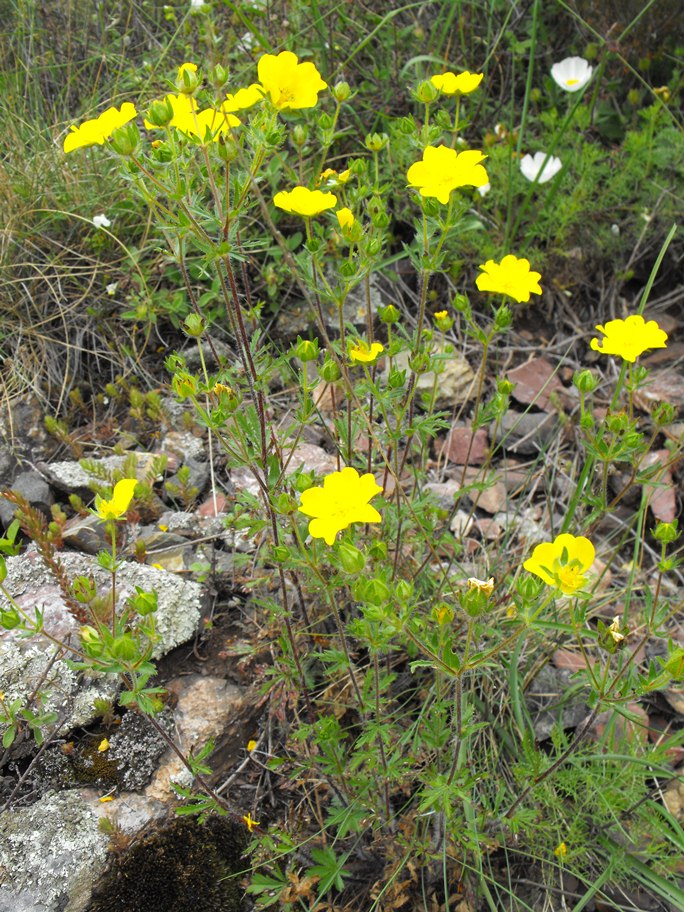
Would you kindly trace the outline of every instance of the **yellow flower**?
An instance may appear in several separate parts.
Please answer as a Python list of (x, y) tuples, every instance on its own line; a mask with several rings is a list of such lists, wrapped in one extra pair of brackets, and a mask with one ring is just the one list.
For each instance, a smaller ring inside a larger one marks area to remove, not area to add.
[(287, 212), (296, 214), (305, 217), (313, 217), (337, 205), (337, 198), (333, 193), (316, 190), (312, 191), (302, 186), (298, 186), (289, 191), (281, 191), (276, 194), (273, 199), (275, 206)]
[(115, 129), (126, 124), (138, 115), (135, 106), (129, 102), (124, 102), (119, 110), (114, 107), (109, 108), (96, 118), (86, 121), (79, 126), (71, 125), (71, 132), (65, 138), (63, 147), (65, 154), (78, 148), (99, 144), (103, 144), (105, 140), (110, 138)]
[(434, 319), (438, 321), (447, 318), (449, 312), (445, 310), (443, 311), (434, 312), (433, 317), (434, 315)]
[(241, 88), (234, 94), (227, 94), (225, 101), (221, 104), (221, 110), (225, 113), (231, 113), (250, 108), (261, 101), (264, 96), (264, 91), (260, 85), (254, 83), (245, 88)]
[(353, 467), (345, 467), (339, 472), (333, 472), (324, 478), (322, 487), (312, 487), (302, 493), (299, 511), (312, 518), (308, 528), (309, 534), (314, 538), (323, 538), (328, 545), (332, 546), (338, 533), (353, 523), (379, 523), (382, 518), (376, 509), (369, 504), (370, 500), (383, 490), (370, 472), (361, 476)]
[(177, 79), (182, 80), (184, 71), (187, 71), (192, 73), (196, 73), (198, 68), (196, 64), (189, 62), (185, 62), (178, 68), (177, 75)]
[(105, 752), (109, 749), (109, 743), (108, 739), (104, 738), (99, 744), (97, 750), (98, 748), (98, 752), (104, 753)]
[[(174, 115), (168, 124), (186, 134), (198, 136), (203, 143), (207, 138), (209, 129), (212, 141), (217, 141), (220, 135), (227, 133), (232, 128), (240, 125), (240, 120), (232, 114), (219, 111), (210, 108), (198, 112), (198, 105), (195, 99), (185, 94), (169, 94), (163, 99), (170, 104)], [(144, 123), (145, 129), (158, 129), (158, 126), (145, 119)]]
[(539, 284), (542, 274), (530, 270), (530, 262), (524, 258), (519, 259), (512, 255), (506, 255), (498, 265), (492, 259), (478, 267), (484, 271), (476, 280), (477, 289), (484, 291), (505, 294), (513, 298), (520, 303), (530, 301), (530, 293), (541, 294), (542, 290)]
[(561, 842), (554, 851), (554, 855), (560, 858), (564, 858), (567, 854), (567, 847), (565, 843)]
[(341, 229), (350, 228), (354, 225), (355, 220), (350, 208), (344, 207), (335, 213), (340, 227)]
[(459, 153), (441, 144), (437, 147), (428, 147), (424, 149), (422, 161), (412, 164), (407, 173), (408, 185), (418, 189), (422, 197), (433, 197), (443, 204), (448, 204), (451, 192), (456, 188), (466, 186), (481, 187), (489, 181), (486, 170), (480, 163), (487, 157), (481, 151), (471, 150)]
[(110, 802), (114, 800), (112, 796), (110, 795), (106, 795), (99, 798), (99, 802), (102, 803), (106, 803)]
[(572, 595), (583, 587), (586, 581), (585, 575), (593, 563), (595, 556), (594, 545), (586, 537), (576, 537), (566, 532), (557, 536), (553, 543), (543, 543), (535, 547), (532, 556), (523, 565), (525, 569), (541, 578), (546, 584), (561, 590), (566, 595)]
[(369, 347), (366, 342), (361, 340), (356, 346), (352, 346), (349, 350), (349, 356), (353, 362), (370, 363), (374, 362), (379, 355), (384, 351), (384, 347), (381, 343), (373, 342)]
[(597, 325), (596, 329), (606, 337), (602, 340), (592, 339), (590, 344), (592, 349), (601, 353), (621, 356), (624, 360), (633, 363), (646, 349), (667, 347), (667, 335), (654, 320), (646, 322), (641, 315), (630, 315), (625, 320), (617, 319), (608, 322), (604, 325)]
[(257, 741), (253, 739), (248, 741), (247, 746), (246, 748), (248, 752), (252, 752), (257, 746)]
[(248, 828), (249, 832), (252, 832), (255, 826), (259, 826), (259, 822), (251, 818), (251, 814), (249, 813), (243, 816), (242, 819)]
[(335, 170), (331, 168), (326, 168), (321, 174), (319, 182), (326, 181), (330, 181), (339, 184), (346, 184), (349, 180), (351, 176), (351, 170), (349, 169), (339, 173)]
[(258, 76), (264, 91), (268, 94), (273, 105), (279, 110), (290, 110), (315, 107), (318, 100), (318, 93), (328, 87), (322, 79), (314, 64), (310, 62), (300, 64), (296, 55), (289, 51), (284, 51), (277, 55), (265, 54), (258, 60)]
[(475, 589), (484, 593), (488, 596), (491, 596), (494, 588), (494, 578), (490, 577), (488, 580), (484, 581), (477, 578), (467, 578), (467, 586), (469, 590)]
[(106, 500), (97, 495), (95, 499), (95, 509), (100, 519), (105, 520), (119, 519), (126, 513), (133, 497), (133, 493), (137, 483), (137, 479), (123, 479), (116, 483), (113, 491), (113, 495), (110, 500)]
[(471, 73), (468, 70), (458, 74), (449, 71), (442, 74), (438, 74), (431, 77), (431, 81), (432, 85), (445, 95), (468, 94), (474, 91), (479, 85), (483, 78), (483, 74)]

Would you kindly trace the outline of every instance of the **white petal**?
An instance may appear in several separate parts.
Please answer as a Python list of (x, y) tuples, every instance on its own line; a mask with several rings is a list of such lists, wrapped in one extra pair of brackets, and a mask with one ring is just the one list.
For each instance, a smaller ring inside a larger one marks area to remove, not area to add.
[(553, 178), (562, 169), (562, 162), (557, 156), (549, 156), (544, 152), (537, 152), (532, 156), (528, 154), (523, 157), (520, 162), (520, 168), (523, 175), (526, 179), (540, 183), (545, 183)]
[(92, 220), (93, 224), (96, 228), (107, 228), (111, 226), (111, 222), (104, 213), (94, 216)]

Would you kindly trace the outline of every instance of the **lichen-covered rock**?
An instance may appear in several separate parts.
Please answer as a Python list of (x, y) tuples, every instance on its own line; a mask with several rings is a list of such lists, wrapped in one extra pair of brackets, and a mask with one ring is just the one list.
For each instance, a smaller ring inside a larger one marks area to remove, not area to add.
[(104, 869), (109, 838), (99, 829), (96, 816), (75, 791), (58, 795), (50, 794), (31, 806), (5, 811), (0, 817), (0, 912), (16, 912), (22, 910), (33, 912), (84, 912), (90, 900), (92, 884)]

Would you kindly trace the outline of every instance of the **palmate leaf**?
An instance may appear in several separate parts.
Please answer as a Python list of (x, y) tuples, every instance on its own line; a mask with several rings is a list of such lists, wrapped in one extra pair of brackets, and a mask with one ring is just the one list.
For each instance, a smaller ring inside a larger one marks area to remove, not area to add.
[(346, 853), (338, 860), (333, 849), (327, 846), (319, 849), (313, 849), (311, 853), (312, 857), (317, 864), (307, 870), (307, 875), (319, 877), (319, 889), (318, 896), (319, 900), (332, 887), (340, 891), (344, 888), (344, 878), (351, 873), (342, 867), (350, 853)]

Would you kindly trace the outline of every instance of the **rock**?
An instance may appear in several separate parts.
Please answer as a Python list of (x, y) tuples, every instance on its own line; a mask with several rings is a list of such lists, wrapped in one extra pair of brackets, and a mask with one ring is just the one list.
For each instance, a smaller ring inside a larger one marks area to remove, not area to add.
[[(229, 683), (223, 678), (195, 675), (179, 678), (169, 683), (168, 690), (177, 695), (178, 701), (175, 710), (176, 741), (185, 754), (192, 749), (197, 750), (210, 740), (219, 738), (235, 715), (239, 714), (241, 706), (245, 699), (245, 689)], [(176, 754), (168, 749), (164, 755), (162, 761), (151, 782), (145, 790), (146, 797), (167, 802), (173, 793), (170, 785), (171, 781), (185, 786), (191, 782), (191, 776)]]
[(657, 466), (658, 468), (653, 476), (653, 480), (644, 485), (644, 492), (648, 499), (649, 506), (655, 518), (663, 523), (671, 523), (675, 519), (676, 511), (676, 493), (673, 481), (673, 476), (669, 464), (672, 459), (672, 454), (667, 450), (659, 450), (647, 454), (642, 463), (641, 470)]
[(167, 478), (163, 484), (164, 498), (179, 501), (184, 504), (186, 500), (194, 501), (201, 496), (209, 480), (209, 465), (205, 462), (200, 461), (187, 456), (183, 461), (182, 468), (183, 470)]
[(210, 517), (215, 517), (225, 512), (228, 505), (228, 498), (223, 492), (217, 491), (215, 495), (210, 495), (198, 508), (196, 512), (198, 516), (203, 518)]
[(178, 458), (181, 463), (187, 459), (192, 459), (200, 462), (204, 462), (206, 457), (205, 448), (205, 444), (203, 438), (194, 434), (189, 431), (179, 431), (171, 430), (165, 434), (162, 439), (160, 449), (163, 454), (172, 454)]
[(535, 736), (540, 741), (547, 739), (556, 725), (561, 718), (564, 729), (575, 728), (585, 719), (589, 712), (587, 704), (579, 700), (568, 704), (562, 701), (570, 686), (572, 674), (570, 670), (554, 668), (550, 665), (545, 665), (537, 673), (526, 691), (526, 702), (531, 714)]
[[(219, 339), (212, 337), (211, 343), (205, 339), (201, 344), (203, 358), (207, 368), (210, 372), (219, 367), (216, 363), (214, 352), (227, 364), (233, 365), (238, 359), (237, 353), (230, 345)], [(188, 370), (192, 372), (198, 372), (202, 370), (202, 361), (198, 347), (195, 340), (188, 348), (181, 352)]]
[(40, 402), (29, 393), (10, 400), (4, 397), (0, 410), (0, 487), (6, 487), (15, 474), (17, 465), (25, 459), (34, 465), (38, 460), (47, 458), (55, 447), (55, 443), (46, 432), (44, 424), (44, 409)]
[[(440, 409), (450, 409), (467, 402), (473, 393), (476, 377), (465, 357), (458, 352), (454, 351), (439, 353), (439, 366), (436, 372), (426, 372), (419, 375), (416, 382), (416, 387), (418, 394), (423, 394), (427, 397), (431, 397), (434, 389), (435, 395), (435, 408)], [(399, 370), (406, 370), (410, 373), (408, 366), (409, 358), (409, 351), (403, 351), (394, 360), (394, 367)], [(435, 382), (435, 373), (438, 377)]]
[[(487, 486), (482, 490), (470, 489), (466, 495), (473, 505), (491, 514), (495, 514), (504, 509), (507, 502), (507, 492), (504, 482), (491, 476), (487, 481)], [(466, 475), (466, 483), (469, 482)]]
[(77, 791), (86, 805), (98, 819), (103, 818), (110, 822), (112, 827), (126, 835), (134, 835), (140, 832), (150, 822), (163, 819), (168, 814), (168, 805), (137, 793), (121, 791), (111, 796), (113, 801), (101, 802), (102, 791), (90, 788), (82, 788)]
[(455, 480), (447, 480), (443, 482), (429, 482), (424, 485), (424, 490), (432, 492), (434, 494), (441, 509), (451, 510), (455, 504), (457, 496), (462, 489), (460, 483)]
[(539, 408), (548, 411), (555, 410), (551, 402), (554, 395), (565, 394), (566, 390), (560, 380), (552, 364), (544, 357), (534, 358), (507, 372), (507, 378), (514, 386), (511, 396), (517, 401), (524, 404), (533, 404)]
[[(90, 486), (94, 481), (102, 484), (101, 477), (97, 477), (83, 468), (79, 462), (73, 461), (58, 461), (47, 463), (42, 463), (38, 466), (52, 485), (64, 493), (78, 493), (86, 497), (91, 490)], [(125, 461), (132, 456), (136, 458), (138, 478), (143, 477), (151, 468), (153, 461), (158, 458), (158, 454), (135, 452), (120, 456), (116, 455), (91, 460), (104, 472), (111, 473), (122, 468)]]
[(473, 526), (474, 520), (472, 515), (464, 510), (457, 510), (452, 518), (450, 525), (450, 530), (456, 537), (461, 538), (469, 533)]
[(495, 514), (494, 519), (503, 529), (508, 530), (515, 529), (515, 535), (526, 542), (529, 546), (545, 541), (548, 537), (544, 525), (540, 522), (541, 512), (538, 508), (529, 507), (513, 513), (501, 512)]
[[(123, 562), (117, 574), (117, 603), (122, 606), (128, 597), (136, 595), (136, 585), (145, 590), (156, 590), (158, 595), (156, 622), (159, 639), (154, 648), (153, 658), (157, 658), (194, 636), (206, 595), (198, 584), (178, 578), (172, 574), (139, 563)], [(32, 615), (37, 607), (44, 612), (45, 630), (63, 641), (69, 634), (76, 634), (81, 624), (69, 611), (59, 587), (35, 549), (30, 547), (24, 554), (7, 559), (7, 576), (4, 585), (20, 605)], [(60, 553), (59, 558), (70, 580), (80, 575), (94, 578), (99, 592), (106, 592), (111, 584), (110, 574), (102, 569), (95, 558), (81, 553)], [(0, 594), (0, 607), (7, 608), (8, 602)], [(7, 631), (5, 635), (10, 639), (15, 638), (15, 631)]]
[(464, 465), (477, 466), (485, 463), (488, 455), (488, 438), (487, 431), (483, 428), (478, 429), (474, 434), (471, 428), (456, 425), (452, 427), (444, 443), (434, 447), (438, 457), (444, 455), (450, 461), (459, 465)]
[[(55, 501), (50, 487), (42, 476), (36, 471), (32, 470), (20, 473), (15, 477), (9, 488), (23, 496), (29, 503), (47, 516), (51, 518), (50, 507)], [(4, 498), (0, 498), (0, 521), (6, 528), (11, 523), (17, 506)]]
[(548, 445), (558, 432), (557, 417), (551, 413), (521, 413), (510, 410), (504, 414), (499, 424), (494, 423), (491, 427), (491, 431), (496, 434), (496, 444), (502, 444), (507, 452), (526, 455), (531, 455), (540, 452)]
[(77, 549), (89, 554), (96, 554), (101, 550), (107, 547), (106, 534), (106, 526), (97, 515), (82, 516), (76, 515), (66, 521), (63, 533), (64, 542)]
[(97, 818), (77, 793), (72, 791), (58, 795), (50, 794), (31, 806), (5, 811), (0, 816), (0, 870), (4, 879), (0, 891), (0, 911), (9, 912), (25, 909), (34, 912), (84, 912), (91, 898), (92, 884), (105, 868), (109, 839), (99, 828)]
[(663, 800), (668, 810), (672, 815), (676, 819), (681, 823), (684, 823), (684, 778), (676, 777), (666, 788), (663, 795)]

